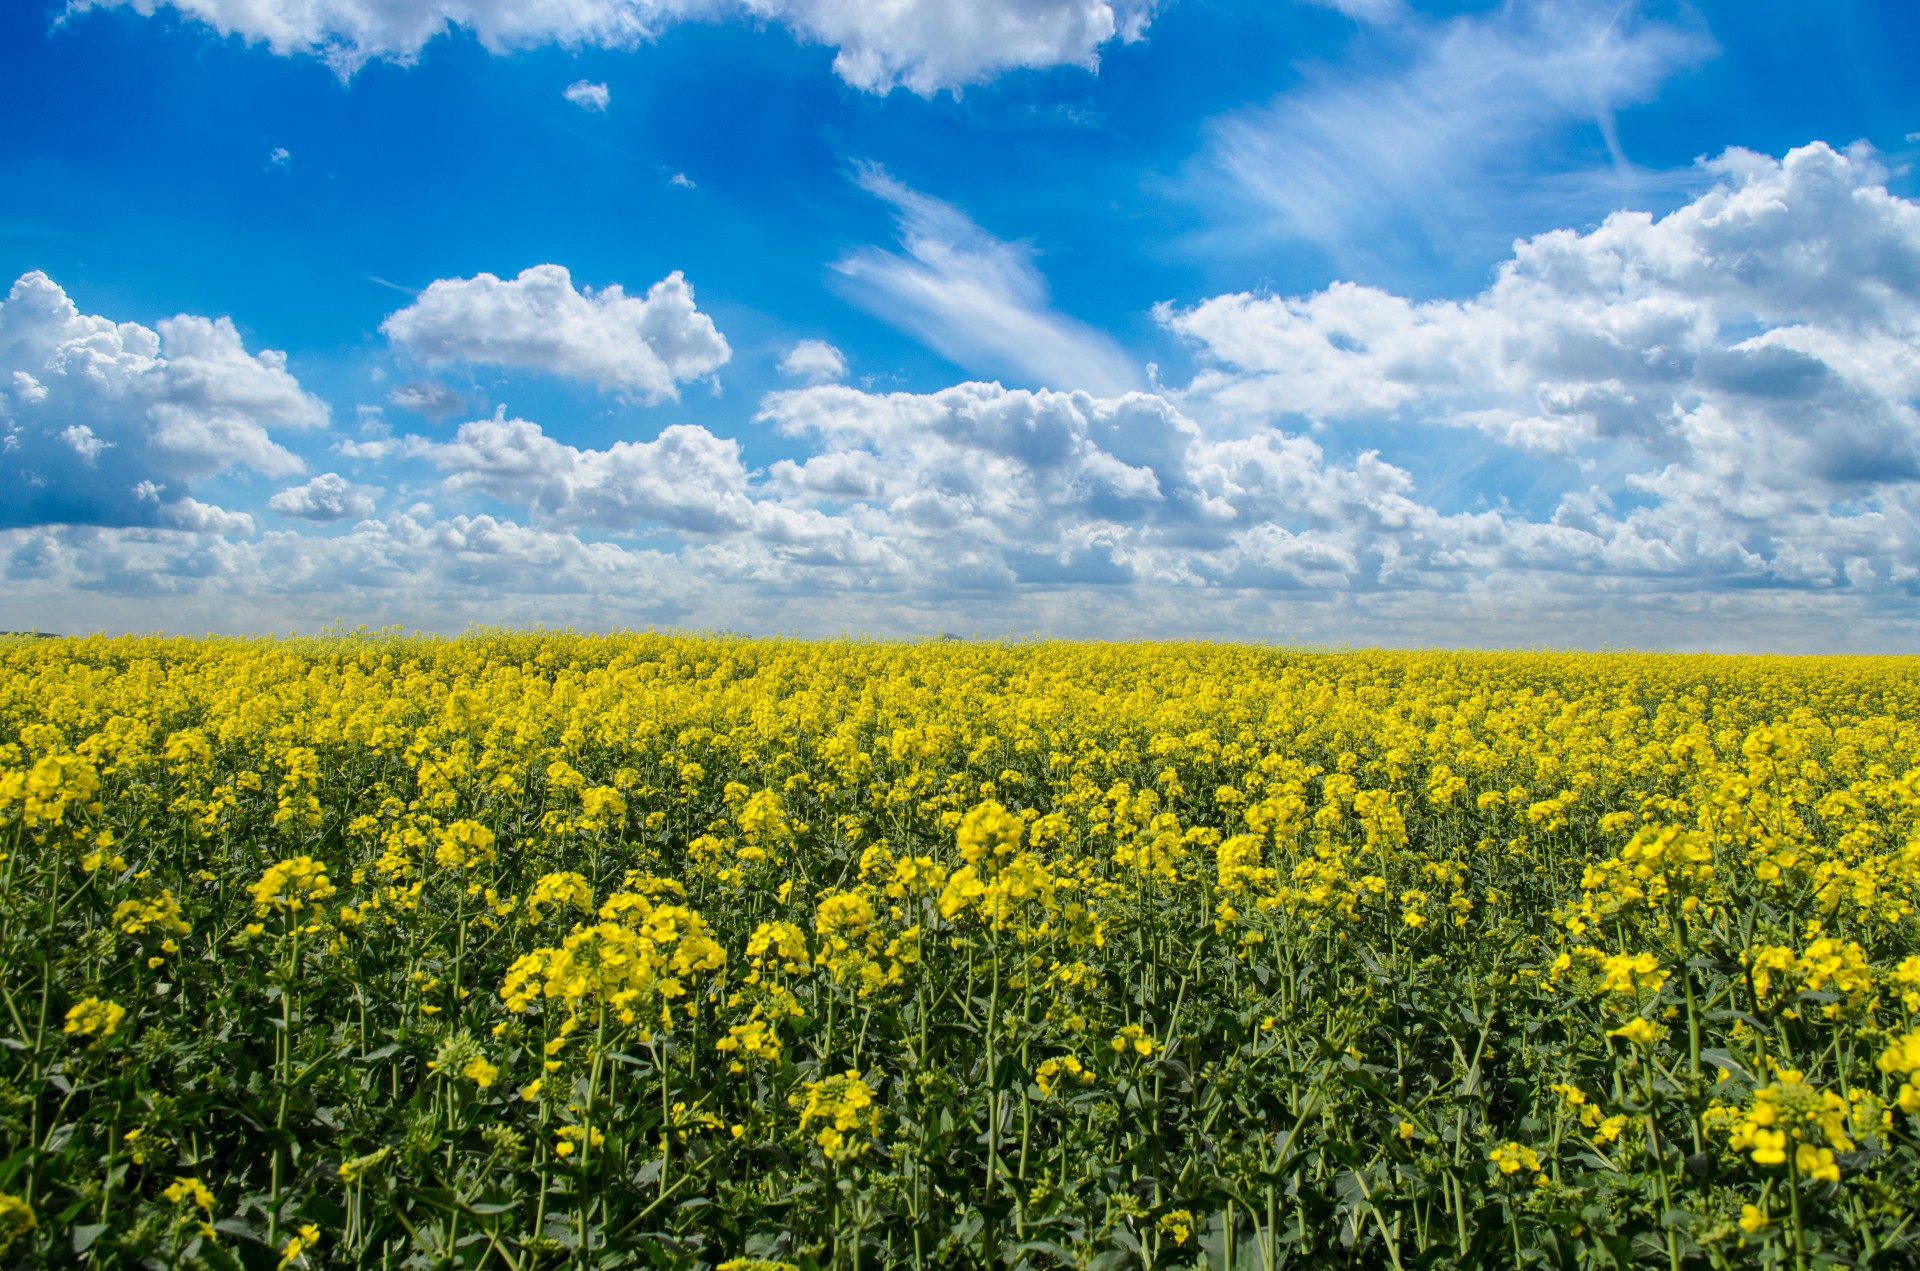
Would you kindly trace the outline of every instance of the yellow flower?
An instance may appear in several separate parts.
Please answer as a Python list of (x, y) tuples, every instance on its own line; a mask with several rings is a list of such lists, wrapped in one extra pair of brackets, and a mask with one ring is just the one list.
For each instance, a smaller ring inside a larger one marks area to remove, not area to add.
[(753, 1018), (743, 1024), (730, 1026), (728, 1036), (715, 1042), (715, 1050), (738, 1057), (730, 1061), (729, 1070), (733, 1072), (745, 1071), (743, 1060), (757, 1060), (776, 1064), (780, 1056), (780, 1047), (777, 1034), (770, 1022), (761, 1018)]
[(1176, 1246), (1184, 1245), (1192, 1239), (1194, 1222), (1193, 1213), (1184, 1209), (1170, 1211), (1159, 1218), (1156, 1225), (1159, 1231), (1164, 1235)]
[(1620, 1037), (1633, 1044), (1645, 1048), (1650, 1048), (1662, 1033), (1648, 1019), (1636, 1017), (1621, 1027), (1609, 1030), (1607, 1035), (1611, 1037)]
[(467, 1062), (461, 1069), (461, 1075), (475, 1082), (477, 1086), (483, 1089), (489, 1088), (498, 1077), (500, 1068), (483, 1057), (476, 1057)]
[(103, 1038), (110, 1036), (115, 1032), (126, 1014), (125, 1008), (114, 1002), (94, 997), (88, 997), (71, 1007), (67, 1013), (63, 1028), (64, 1033), (85, 1036), (97, 1035)]
[(1632, 996), (1658, 993), (1668, 978), (1668, 973), (1652, 953), (1643, 952), (1636, 954), (1624, 954), (1607, 957), (1601, 964), (1602, 991)]
[(1131, 1051), (1141, 1057), (1150, 1057), (1157, 1047), (1157, 1043), (1145, 1033), (1144, 1026), (1137, 1024), (1130, 1024), (1123, 1027), (1118, 1034), (1111, 1039), (1110, 1046), (1116, 1053), (1124, 1055)]
[(124, 901), (115, 908), (111, 921), (118, 929), (130, 935), (138, 935), (150, 932), (173, 935), (187, 935), (191, 929), (170, 889), (163, 889), (158, 895), (149, 899)]
[(1795, 1168), (1800, 1173), (1817, 1180), (1835, 1182), (1840, 1180), (1840, 1172), (1831, 1149), (1800, 1143), (1795, 1150)]
[(318, 1244), (320, 1237), (320, 1231), (316, 1225), (306, 1224), (299, 1228), (297, 1234), (290, 1238), (282, 1250), (278, 1266), (282, 1271), (297, 1261), (304, 1261), (304, 1253)]
[(196, 1206), (207, 1213), (211, 1213), (215, 1200), (214, 1196), (201, 1180), (195, 1177), (182, 1176), (163, 1190), (163, 1198), (172, 1204)]
[(1512, 1175), (1524, 1169), (1531, 1172), (1538, 1172), (1542, 1164), (1534, 1149), (1514, 1141), (1508, 1141), (1490, 1150), (1488, 1158), (1504, 1175)]
[(880, 1110), (874, 1101), (872, 1088), (866, 1084), (858, 1070), (849, 1070), (844, 1074), (805, 1083), (802, 1089), (789, 1097), (789, 1106), (800, 1110), (800, 1128), (803, 1134), (813, 1123), (821, 1124), (814, 1140), (829, 1161), (837, 1162), (855, 1159), (867, 1150), (869, 1138), (879, 1130)]
[(1756, 1234), (1766, 1229), (1770, 1224), (1770, 1219), (1766, 1211), (1750, 1203), (1743, 1204), (1739, 1225), (1742, 1229), (1750, 1234)]
[(1095, 1075), (1086, 1069), (1076, 1056), (1068, 1055), (1048, 1058), (1040, 1063), (1035, 1072), (1035, 1084), (1043, 1095), (1051, 1096), (1056, 1082), (1064, 1076), (1076, 1079), (1083, 1084), (1091, 1083)]
[(472, 820), (457, 820), (436, 833), (435, 862), (442, 866), (452, 868), (470, 867), (486, 863), (496, 859), (494, 848), (496, 840), (492, 831)]
[(597, 1149), (604, 1144), (604, 1133), (596, 1127), (562, 1126), (556, 1131), (555, 1154), (561, 1157), (569, 1157), (582, 1145)]
[(1010, 855), (1018, 850), (1024, 833), (1024, 823), (998, 802), (988, 800), (971, 809), (961, 821), (957, 833), (957, 842), (962, 859), (969, 865), (978, 865), (999, 856)]
[(23, 1198), (0, 1191), (0, 1251), (7, 1249), (17, 1240), (38, 1228), (37, 1217), (29, 1204)]
[(331, 884), (324, 865), (309, 856), (303, 855), (271, 864), (251, 888), (256, 916), (263, 916), (275, 910), (298, 913), (334, 894), (336, 889)]
[(1816, 1089), (1806, 1083), (1800, 1070), (1778, 1070), (1775, 1081), (1755, 1092), (1750, 1106), (1733, 1116), (1729, 1144), (1735, 1152), (1749, 1152), (1754, 1163), (1771, 1167), (1788, 1162), (1788, 1143), (1794, 1143), (1794, 1168), (1814, 1178), (1837, 1182), (1839, 1175), (1831, 1149), (1850, 1150), (1853, 1145), (1849, 1132), (1850, 1105), (1835, 1092)]
[(1877, 1061), (1880, 1071), (1889, 1075), (1901, 1074), (1906, 1078), (1894, 1101), (1903, 1113), (1920, 1113), (1920, 1030), (1915, 1030), (1897, 1039), (1882, 1052)]
[(1752, 1148), (1751, 1155), (1755, 1163), (1765, 1165), (1783, 1164), (1787, 1160), (1785, 1151), (1786, 1135), (1784, 1131), (1759, 1128), (1750, 1132), (1749, 1140)]

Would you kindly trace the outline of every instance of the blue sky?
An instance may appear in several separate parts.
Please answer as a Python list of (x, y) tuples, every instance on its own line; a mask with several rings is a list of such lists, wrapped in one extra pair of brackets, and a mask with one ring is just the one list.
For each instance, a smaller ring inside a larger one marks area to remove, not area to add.
[(367, 621), (457, 631), (472, 621), (901, 634), (955, 631), (1349, 642), (1911, 649), (1920, 611), (1920, 211), (1911, 161), (1920, 150), (1919, 13), (1896, 2), (1418, 4), (1107, 0), (587, 0), (498, 6), (474, 0), (184, 0), (144, 5), (30, 0), (0, 10), (0, 329), (0, 545), (12, 628), (251, 631)]

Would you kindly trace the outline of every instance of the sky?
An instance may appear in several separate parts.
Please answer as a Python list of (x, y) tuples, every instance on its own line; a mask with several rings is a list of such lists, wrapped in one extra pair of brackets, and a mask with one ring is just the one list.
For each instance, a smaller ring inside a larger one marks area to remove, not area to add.
[(0, 629), (300, 633), (362, 624), (454, 633), (476, 624), (817, 635), (1230, 639), (1292, 644), (1914, 652), (1920, 645), (1920, 211), (1920, 9), (1902, 0), (1420, 2), (1416, 0), (103, 0), (13, 0), (0, 19)]

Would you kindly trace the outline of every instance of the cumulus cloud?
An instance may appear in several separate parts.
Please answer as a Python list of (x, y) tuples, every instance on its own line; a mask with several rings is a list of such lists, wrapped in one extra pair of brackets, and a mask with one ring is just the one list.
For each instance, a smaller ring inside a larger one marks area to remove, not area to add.
[(782, 358), (777, 369), (784, 375), (811, 383), (822, 383), (838, 381), (847, 375), (848, 365), (842, 352), (832, 344), (816, 339), (798, 341)]
[(502, 410), (492, 419), (464, 423), (450, 443), (422, 445), (415, 451), (448, 474), (449, 491), (477, 491), (505, 503), (523, 505), (544, 523), (625, 531), (652, 523), (694, 533), (718, 533), (743, 526), (748, 518), (747, 473), (736, 442), (691, 425), (670, 425), (652, 442), (619, 442), (605, 450), (580, 449), (554, 440), (532, 421), (507, 418)]
[(837, 47), (834, 69), (847, 83), (870, 92), (884, 92), (899, 84), (923, 95), (984, 81), (1010, 69), (1070, 65), (1096, 70), (1099, 48), (1117, 38), (1130, 43), (1143, 37), (1155, 7), (1154, 0), (984, 0), (956, 5), (943, 0), (909, 0), (880, 6), (859, 0), (750, 0), (752, 9), (775, 12), (805, 38)]
[(1882, 172), (1865, 151), (1839, 153), (1818, 142), (1776, 160), (1737, 149), (1705, 166), (1713, 186), (1666, 217), (1617, 212), (1592, 232), (1556, 231), (1519, 243), (1490, 288), (1470, 300), (1415, 302), (1372, 288), (1341, 284), (1301, 297), (1225, 294), (1185, 310), (1162, 305), (1159, 317), (1214, 364), (1189, 389), (1234, 418), (1319, 420), (1390, 416), (1477, 430), (1525, 450), (1565, 454), (1600, 443), (1622, 442), (1663, 461), (1702, 464), (1724, 454), (1728, 479), (1829, 493), (1855, 483), (1913, 478), (1920, 425), (1912, 400), (1920, 390), (1920, 207), (1887, 193)]
[[(1237, 428), (1259, 430), (1273, 421), (1348, 428), (1374, 421), (1478, 433), (1506, 447), (1567, 460), (1550, 480), (1582, 467), (1608, 476), (1597, 496), (1584, 485), (1565, 491), (1551, 526), (1513, 526), (1501, 562), (1578, 568), (1612, 576), (1689, 575), (1705, 585), (1758, 582), (1784, 586), (1914, 586), (1920, 551), (1914, 532), (1920, 439), (1920, 206), (1888, 194), (1884, 173), (1864, 150), (1841, 153), (1816, 142), (1778, 160), (1735, 149), (1705, 167), (1713, 186), (1667, 217), (1617, 212), (1592, 232), (1556, 231), (1519, 243), (1489, 289), (1467, 301), (1414, 301), (1345, 283), (1305, 296), (1226, 295), (1159, 315), (1210, 363), (1181, 396), (1186, 407)], [(1429, 432), (1414, 448), (1434, 449)]]
[(593, 83), (583, 79), (569, 84), (563, 91), (563, 96), (569, 101), (590, 112), (605, 113), (610, 106), (610, 93), (606, 83)]
[(868, 0), (530, 0), (508, 5), (486, 0), (426, 0), (373, 4), (358, 0), (69, 0), (66, 14), (125, 6), (148, 15), (163, 4), (222, 33), (265, 44), (276, 53), (319, 55), (345, 77), (373, 58), (412, 62), (429, 41), (454, 28), (470, 29), (487, 48), (497, 51), (548, 43), (626, 48), (654, 38), (676, 23), (694, 20), (749, 20), (782, 24), (803, 40), (835, 47), (834, 70), (846, 83), (881, 94), (901, 85), (923, 96), (988, 80), (1009, 70), (1069, 65), (1095, 70), (1103, 45), (1142, 39), (1158, 0), (920, 0), (875, 4)]
[(0, 524), (25, 525), (54, 522), (135, 525), (161, 524), (167, 506), (179, 505), (173, 516), (192, 516), (185, 503), (190, 480), (238, 470), (283, 477), (300, 471), (304, 464), (268, 431), (322, 428), (329, 418), (326, 406), (302, 390), (279, 351), (249, 353), (231, 320), (182, 315), (160, 321), (155, 328), (83, 313), (50, 277), (37, 271), (20, 276), (0, 306), (0, 479), (15, 493), (0, 506)]
[(855, 171), (859, 186), (895, 207), (902, 252), (866, 247), (847, 254), (833, 265), (853, 299), (876, 316), (911, 333), (970, 373), (1000, 375), (1039, 385), (1114, 393), (1144, 386), (1143, 376), (1109, 336), (1050, 308), (1047, 283), (1033, 263), (1031, 248), (994, 238), (953, 205), (908, 188), (871, 164)]
[(529, 267), (510, 281), (488, 274), (434, 281), (411, 305), (389, 316), (380, 328), (397, 345), (430, 366), (461, 362), (531, 369), (581, 380), (649, 402), (678, 398), (678, 385), (713, 372), (730, 359), (732, 351), (710, 317), (696, 309), (693, 289), (678, 270), (651, 286), (643, 299), (627, 295), (619, 284), (576, 290), (566, 267), (548, 264)]
[(816, 450), (806, 461), (779, 461), (769, 469), (768, 483), (790, 500), (829, 509), (888, 542), (923, 586), (999, 590), (1026, 584), (1378, 589), (1379, 532), (1390, 526), (1400, 567), (1447, 573), (1455, 539), (1486, 532), (1470, 518), (1445, 518), (1414, 500), (1410, 476), (1369, 451), (1348, 462), (1334, 462), (1311, 440), (1270, 430), (1248, 437), (1213, 438), (1162, 394), (1137, 393), (1108, 397), (970, 383), (929, 394), (871, 394), (841, 386), (769, 394), (759, 418), (786, 436), (808, 440)]
[[(1595, 183), (1612, 193), (1645, 177), (1632, 171), (1614, 136), (1615, 113), (1650, 98), (1676, 71), (1707, 56), (1714, 46), (1703, 36), (1670, 24), (1640, 19), (1631, 5), (1605, 0), (1520, 0), (1490, 13), (1404, 27), (1406, 66), (1392, 70), (1324, 69), (1310, 73), (1303, 85), (1264, 105), (1230, 113), (1211, 124), (1206, 156), (1262, 224), (1320, 245), (1342, 263), (1383, 251), (1412, 238), (1434, 251), (1481, 231), (1490, 208), (1509, 208), (1552, 195), (1565, 184), (1539, 178), (1540, 149), (1575, 126), (1591, 128), (1610, 150), (1614, 170)], [(1335, 5), (1357, 17), (1377, 17), (1391, 6), (1346, 2)], [(1490, 231), (1498, 242), (1507, 231), (1504, 223)]]
[(232, 537), (250, 536), (256, 531), (252, 515), (201, 502), (190, 497), (184, 497), (160, 505), (156, 511), (160, 523), (171, 528), (195, 533)]
[(270, 510), (289, 516), (324, 523), (350, 518), (363, 518), (373, 514), (377, 490), (352, 484), (337, 474), (330, 472), (312, 478), (301, 485), (283, 489), (269, 498), (266, 504)]

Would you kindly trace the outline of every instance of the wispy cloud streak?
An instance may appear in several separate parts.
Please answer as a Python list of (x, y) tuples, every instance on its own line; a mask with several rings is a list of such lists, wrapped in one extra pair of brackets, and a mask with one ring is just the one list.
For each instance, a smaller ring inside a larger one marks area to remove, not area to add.
[(849, 252), (832, 265), (852, 300), (886, 321), (906, 331), (970, 373), (1007, 377), (1029, 386), (1082, 388), (1099, 393), (1121, 393), (1145, 386), (1144, 376), (1111, 338), (1051, 307), (1046, 281), (1034, 264), (1031, 248), (995, 238), (955, 206), (910, 189), (875, 165), (862, 165), (853, 176), (861, 188), (893, 205), (899, 223), (900, 252), (869, 246)]
[[(1402, 45), (1411, 59), (1395, 70), (1327, 69), (1310, 75), (1305, 85), (1266, 104), (1216, 119), (1204, 158), (1242, 203), (1290, 237), (1315, 242), (1339, 262), (1412, 244), (1437, 254), (1522, 201), (1541, 197), (1541, 168), (1556, 166), (1541, 153), (1580, 125), (1594, 129), (1608, 153), (1612, 187), (1641, 182), (1619, 145), (1612, 120), (1619, 109), (1651, 99), (1673, 74), (1713, 52), (1706, 35), (1638, 17), (1630, 4), (1525, 0), (1486, 16), (1459, 17), (1436, 26), (1408, 21), (1372, 37)], [(1508, 224), (1497, 229), (1503, 241), (1521, 228)], [(1551, 199), (1561, 186), (1548, 182), (1544, 196)]]

